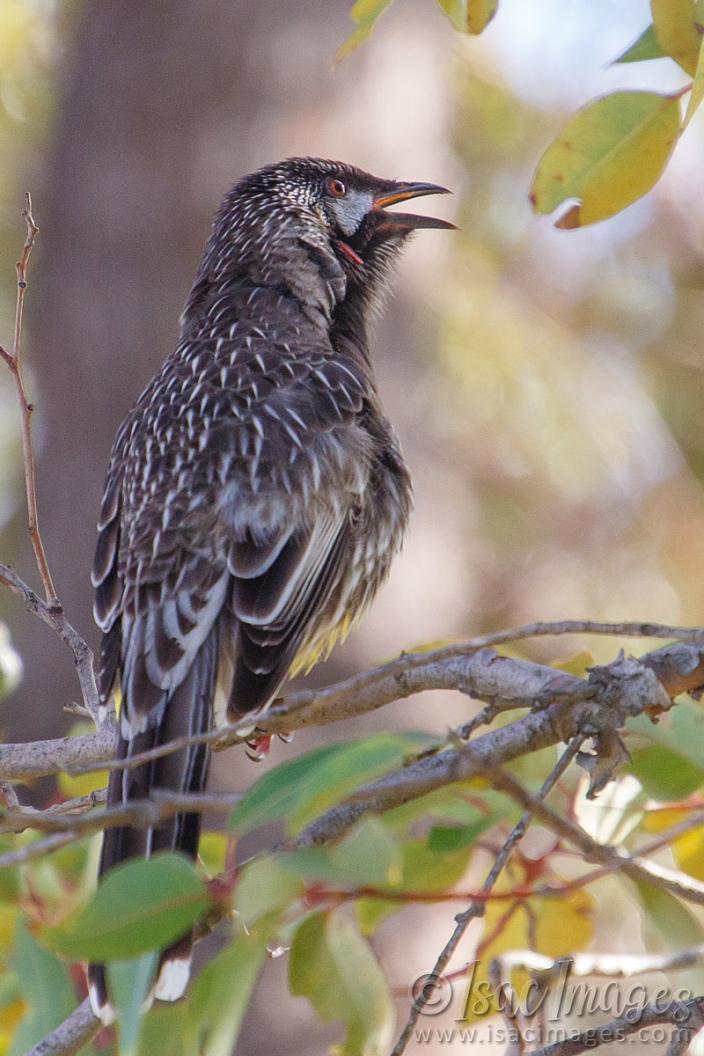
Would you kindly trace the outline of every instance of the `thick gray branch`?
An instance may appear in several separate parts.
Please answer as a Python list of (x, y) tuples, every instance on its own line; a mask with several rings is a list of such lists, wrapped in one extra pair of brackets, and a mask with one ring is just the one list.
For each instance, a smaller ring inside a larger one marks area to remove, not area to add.
[[(645, 708), (664, 709), (670, 706), (670, 684), (677, 693), (704, 685), (704, 648), (684, 643), (648, 654), (638, 663), (634, 662), (625, 678), (618, 662), (595, 671), (587, 680), (545, 666), (505, 657), (465, 642), (465, 655), (457, 655), (457, 645), (428, 653), (402, 656), (395, 661), (322, 690), (290, 694), (257, 722), (264, 732), (289, 732), (306, 726), (328, 724), (374, 711), (397, 699), (431, 689), (454, 689), (491, 704), (496, 711), (564, 704), (567, 711), (589, 700), (617, 703), (634, 715)], [(98, 733), (79, 737), (0, 746), (0, 780), (23, 780), (63, 771), (74, 773), (126, 764), (112, 760), (114, 729), (108, 722)], [(136, 765), (194, 742), (211, 743), (217, 750), (242, 740), (242, 729), (251, 723), (247, 721), (195, 738), (185, 738), (132, 758), (129, 765)], [(556, 741), (540, 721), (509, 735), (509, 742), (521, 753)], [(567, 740), (574, 731), (574, 725), (567, 724)], [(549, 712), (553, 723), (559, 712)]]
[(73, 1056), (92, 1040), (101, 1028), (102, 1024), (94, 1015), (87, 998), (72, 1014), (69, 1018), (31, 1049), (25, 1056)]

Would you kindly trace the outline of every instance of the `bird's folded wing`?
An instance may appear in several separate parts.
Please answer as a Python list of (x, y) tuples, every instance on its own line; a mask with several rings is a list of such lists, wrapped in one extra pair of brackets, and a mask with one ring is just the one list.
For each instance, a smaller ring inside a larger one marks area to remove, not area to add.
[(349, 529), (349, 518), (344, 512), (331, 510), (318, 518), (308, 531), (292, 531), (283, 539), (260, 548), (252, 541), (247, 549), (243, 543), (231, 550), (229, 566), (233, 576), (230, 604), (236, 630), (233, 660), (234, 673), (230, 704), (230, 715), (263, 707), (276, 690), (299, 652), (319, 630), (314, 616), (323, 609), (340, 579), (342, 556), (345, 552)]

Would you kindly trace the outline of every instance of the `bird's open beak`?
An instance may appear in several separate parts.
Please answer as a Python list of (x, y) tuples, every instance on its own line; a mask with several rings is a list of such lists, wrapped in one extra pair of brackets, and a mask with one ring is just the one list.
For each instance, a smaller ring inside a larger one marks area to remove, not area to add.
[[(404, 201), (427, 195), (451, 193), (448, 189), (435, 184), (418, 182), (414, 183), (398, 182), (393, 189), (375, 196), (374, 201), (374, 208), (380, 210)], [(385, 223), (392, 227), (413, 230), (423, 228), (450, 229), (455, 231), (456, 227), (453, 223), (437, 218), (405, 213), (384, 213)]]

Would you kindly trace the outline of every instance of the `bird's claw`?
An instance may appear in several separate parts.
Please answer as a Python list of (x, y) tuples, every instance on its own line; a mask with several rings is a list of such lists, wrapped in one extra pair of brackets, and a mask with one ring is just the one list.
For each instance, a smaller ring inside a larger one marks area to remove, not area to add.
[(245, 741), (245, 753), (250, 760), (254, 762), (261, 762), (269, 754), (271, 747), (272, 735), (255, 729), (253, 735)]
[[(250, 760), (256, 762), (262, 761), (270, 753), (273, 735), (265, 732), (256, 727), (251, 737), (245, 740), (245, 753)], [(278, 733), (277, 736), (283, 743), (290, 744), (294, 735), (291, 731), (290, 733)]]

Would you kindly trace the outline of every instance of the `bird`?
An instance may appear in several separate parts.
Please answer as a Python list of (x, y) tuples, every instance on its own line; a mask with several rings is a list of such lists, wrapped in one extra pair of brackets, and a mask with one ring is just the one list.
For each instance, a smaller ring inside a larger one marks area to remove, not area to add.
[[(412, 504), (412, 482), (397, 437), (383, 410), (369, 346), (368, 325), (387, 291), (390, 272), (408, 238), (419, 229), (452, 229), (450, 221), (387, 209), (410, 199), (449, 192), (438, 184), (381, 179), (341, 161), (299, 157), (269, 165), (237, 181), (221, 204), (181, 317), (178, 343), (119, 426), (112, 448), (100, 510), (92, 576), (95, 620), (102, 632), (98, 669), (101, 708), (105, 714), (117, 688), (121, 694), (116, 757), (122, 761), (181, 737), (201, 735), (215, 726), (262, 714), (287, 678), (309, 669), (352, 629), (379, 590), (400, 547)], [(209, 748), (201, 742), (139, 765), (110, 772), (107, 804), (128, 804), (160, 790), (187, 793), (203, 791), (207, 777)], [(130, 859), (169, 850), (197, 858), (200, 815), (184, 812), (143, 830), (124, 826), (104, 832), (99, 876)], [(193, 937), (190, 931), (162, 954), (152, 997), (178, 1001), (188, 984)], [(87, 968), (92, 1009), (106, 1023), (113, 1018), (103, 964)]]

